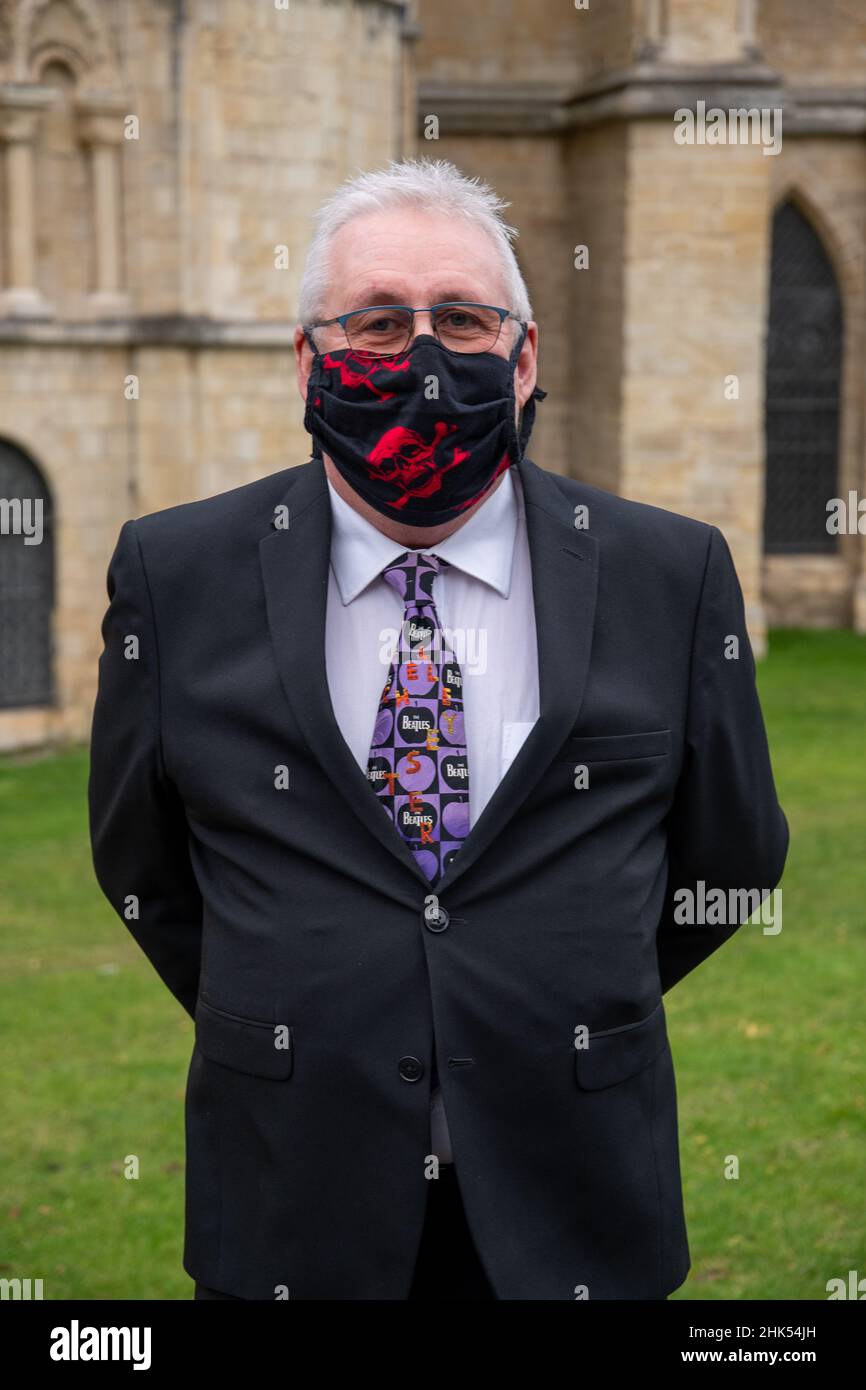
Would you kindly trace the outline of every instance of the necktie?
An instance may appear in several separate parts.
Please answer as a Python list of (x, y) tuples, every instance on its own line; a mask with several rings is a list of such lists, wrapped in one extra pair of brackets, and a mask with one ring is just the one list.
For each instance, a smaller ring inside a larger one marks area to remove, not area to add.
[(401, 636), (379, 704), (366, 773), (382, 804), (431, 883), (446, 870), (469, 831), (469, 777), (464, 725), (462, 672), (443, 635), (433, 595), (433, 582), (447, 562), (420, 552), (406, 552), (383, 571), (384, 580), (397, 592), (405, 606)]

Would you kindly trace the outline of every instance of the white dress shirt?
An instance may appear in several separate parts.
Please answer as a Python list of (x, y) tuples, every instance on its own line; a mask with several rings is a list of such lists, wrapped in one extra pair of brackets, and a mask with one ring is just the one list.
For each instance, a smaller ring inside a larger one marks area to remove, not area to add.
[[(461, 668), (469, 777), (469, 822), (473, 826), (537, 719), (539, 711), (537, 648), (530, 561), (522, 489), (517, 471), (512, 467), (478, 511), (454, 535), (426, 550), (449, 563), (433, 582), (433, 595), (440, 621)], [(400, 596), (382, 579), (382, 571), (408, 548), (388, 538), (344, 501), (328, 482), (333, 520), (326, 625), (326, 666), (331, 699), (337, 723), (358, 764), (366, 770), (380, 698), (404, 614)], [(431, 1101), (431, 1150), (443, 1163), (453, 1160), (440, 1089), (434, 1089)]]

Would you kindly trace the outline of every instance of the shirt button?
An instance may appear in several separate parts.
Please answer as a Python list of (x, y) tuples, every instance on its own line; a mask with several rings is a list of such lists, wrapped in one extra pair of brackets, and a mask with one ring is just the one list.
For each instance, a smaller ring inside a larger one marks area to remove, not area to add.
[(425, 906), (423, 917), (424, 924), (429, 931), (438, 932), (446, 930), (450, 921), (449, 913), (442, 906), (431, 903)]
[(424, 1073), (424, 1067), (422, 1062), (418, 1058), (411, 1056), (404, 1056), (399, 1063), (399, 1074), (404, 1081), (410, 1082), (414, 1082), (420, 1079)]

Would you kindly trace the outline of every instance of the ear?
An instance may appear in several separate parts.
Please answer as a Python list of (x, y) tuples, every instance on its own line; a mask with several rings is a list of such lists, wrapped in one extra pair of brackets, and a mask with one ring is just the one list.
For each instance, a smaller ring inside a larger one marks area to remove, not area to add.
[(298, 386), (301, 397), (306, 403), (308, 380), (313, 366), (313, 353), (309, 343), (304, 333), (302, 325), (296, 327), (294, 334), (294, 345), (296, 361), (296, 369)]

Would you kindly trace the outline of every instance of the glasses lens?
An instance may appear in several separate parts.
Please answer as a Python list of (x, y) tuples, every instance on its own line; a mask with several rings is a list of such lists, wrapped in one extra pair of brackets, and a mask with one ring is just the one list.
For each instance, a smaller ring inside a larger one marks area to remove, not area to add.
[(444, 346), (457, 351), (473, 352), (484, 351), (495, 343), (499, 335), (501, 327), (500, 315), (487, 307), (472, 303), (462, 303), (443, 306), (434, 313), (434, 325), (437, 336)]
[(348, 342), (355, 351), (377, 355), (400, 353), (410, 340), (412, 316), (401, 309), (387, 308), (370, 308), (351, 314), (345, 322), (345, 331)]

